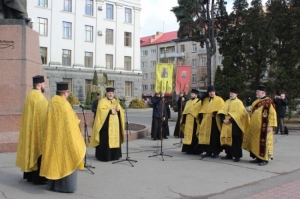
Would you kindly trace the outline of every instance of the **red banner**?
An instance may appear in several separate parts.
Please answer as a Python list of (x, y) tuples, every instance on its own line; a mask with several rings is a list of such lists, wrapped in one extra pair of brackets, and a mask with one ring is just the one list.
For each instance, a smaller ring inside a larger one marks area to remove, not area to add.
[(177, 66), (176, 77), (176, 83), (175, 90), (177, 95), (183, 93), (187, 94), (189, 92), (190, 88), (190, 83), (192, 67), (190, 66)]

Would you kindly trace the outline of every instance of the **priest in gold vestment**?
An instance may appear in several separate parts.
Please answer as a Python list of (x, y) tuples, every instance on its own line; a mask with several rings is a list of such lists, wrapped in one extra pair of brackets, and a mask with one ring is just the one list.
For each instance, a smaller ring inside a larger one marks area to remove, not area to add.
[(249, 116), (242, 101), (237, 98), (238, 90), (234, 88), (230, 88), (230, 99), (228, 99), (218, 112), (217, 117), (217, 122), (221, 127), (221, 135), (220, 137), (221, 145), (225, 150), (226, 156), (220, 159), (232, 159), (234, 158), (233, 162), (239, 162), (242, 155), (242, 144), (244, 135), (249, 124)]
[(273, 159), (274, 152), (273, 149), (273, 132), (275, 127), (277, 127), (277, 119), (275, 107), (273, 102), (270, 98), (266, 96), (266, 87), (263, 85), (259, 85), (256, 91), (256, 95), (258, 99), (253, 102), (250, 108), (251, 111), (250, 122), (246, 135), (243, 141), (243, 148), (250, 151), (250, 156), (255, 159), (249, 162), (253, 163), (257, 163), (261, 166), (267, 165), (269, 160), (269, 159)]
[(207, 92), (207, 96), (202, 100), (202, 105), (200, 110), (199, 111), (199, 123), (197, 131), (198, 139), (200, 146), (205, 149), (206, 154), (202, 156), (205, 157), (217, 158), (222, 150), (220, 142), (220, 126), (217, 126), (216, 117), (217, 113), (222, 106), (223, 106), (224, 102), (222, 98), (216, 95), (216, 92), (214, 86), (210, 85), (212, 86), (208, 86)]
[(43, 149), (42, 153), (43, 157), (43, 162), (42, 160), (40, 175), (46, 177), (48, 180), (47, 189), (67, 193), (75, 192), (77, 188), (77, 169), (84, 169), (83, 160), (85, 155), (86, 149), (85, 143), (79, 126), (80, 121), (67, 99), (69, 94), (67, 82), (58, 82), (56, 94), (49, 102), (47, 114), (47, 121), (44, 136)]
[(196, 119), (200, 108), (201, 106), (201, 101), (198, 97), (198, 93), (199, 91), (195, 89), (191, 89), (191, 96), (190, 100), (187, 101), (181, 117), (181, 130), (183, 131), (184, 135), (182, 150), (182, 152), (185, 152), (189, 154), (200, 154), (201, 150), (198, 146), (198, 139), (196, 135), (197, 123)]
[(121, 146), (122, 142), (123, 144), (125, 123), (124, 120), (124, 111), (118, 101), (118, 100), (114, 99), (114, 88), (107, 87), (106, 90), (106, 97), (99, 100), (95, 119), (94, 121), (92, 133), (89, 146), (92, 147), (96, 147), (96, 151), (95, 155), (98, 160), (103, 161), (108, 161), (117, 160), (122, 157)]
[(41, 144), (42, 144), (43, 132), (46, 120), (46, 117), (48, 102), (43, 94), (45, 90), (45, 85), (44, 76), (37, 75), (33, 77), (33, 88), (27, 96), (24, 103), (20, 129), (19, 136), (17, 153), (16, 162), (16, 166), (20, 167), (24, 173), (23, 178), (33, 182), (35, 184), (44, 184), (47, 180), (44, 178), (39, 176), (39, 172), (40, 168), (42, 151)]

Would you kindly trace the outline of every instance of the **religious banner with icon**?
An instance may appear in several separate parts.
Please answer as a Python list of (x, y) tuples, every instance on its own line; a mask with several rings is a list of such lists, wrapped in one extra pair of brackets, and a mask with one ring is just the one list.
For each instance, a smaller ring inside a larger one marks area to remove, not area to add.
[(173, 69), (173, 64), (169, 63), (157, 63), (156, 66), (156, 77), (155, 88), (155, 92), (157, 93), (161, 92), (162, 93), (172, 93)]
[(190, 83), (192, 67), (190, 66), (177, 66), (175, 87), (175, 91), (177, 95), (179, 95), (185, 93), (185, 94), (189, 93), (190, 87)]

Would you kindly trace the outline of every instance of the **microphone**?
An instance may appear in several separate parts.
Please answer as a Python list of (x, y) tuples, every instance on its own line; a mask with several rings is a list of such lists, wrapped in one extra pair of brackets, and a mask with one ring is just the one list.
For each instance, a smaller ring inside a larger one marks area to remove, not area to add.
[(85, 107), (84, 106), (80, 104), (79, 107), (83, 109), (85, 109)]

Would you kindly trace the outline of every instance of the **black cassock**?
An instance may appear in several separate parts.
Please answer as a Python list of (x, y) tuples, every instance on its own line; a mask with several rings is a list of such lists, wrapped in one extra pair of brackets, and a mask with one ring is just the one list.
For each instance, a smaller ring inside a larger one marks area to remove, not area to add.
[[(120, 148), (109, 148), (109, 134), (108, 136), (109, 128), (109, 116), (111, 113), (111, 111), (110, 111), (102, 127), (99, 132), (100, 136), (100, 143), (96, 148), (96, 153), (95, 155), (98, 160), (108, 162), (106, 161), (118, 160), (122, 157), (121, 144), (120, 142)], [(119, 131), (120, 133), (119, 137), (123, 136), (121, 133), (121, 129)], [(119, 127), (121, 128), (120, 119), (119, 120)], [(118, 111), (118, 117), (120, 118), (120, 114)], [(121, 138), (120, 141), (121, 143)]]

